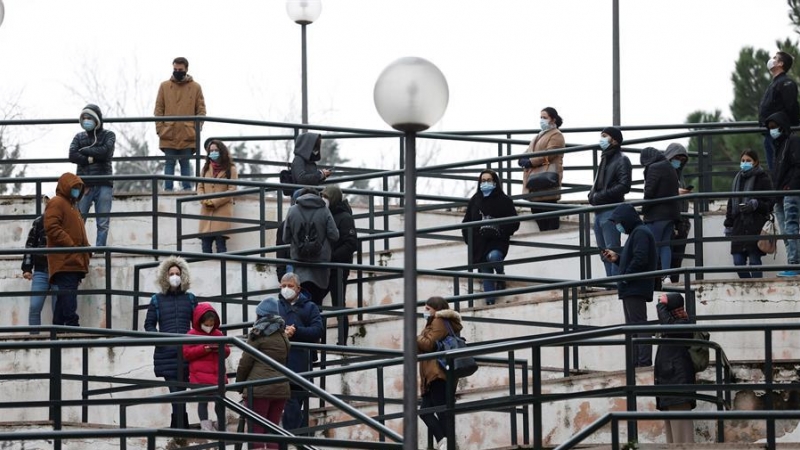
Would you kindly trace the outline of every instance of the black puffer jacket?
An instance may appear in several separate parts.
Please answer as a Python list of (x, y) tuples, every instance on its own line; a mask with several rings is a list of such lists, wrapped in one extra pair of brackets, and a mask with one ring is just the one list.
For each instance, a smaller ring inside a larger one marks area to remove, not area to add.
[(632, 168), (630, 160), (627, 156), (623, 155), (619, 146), (611, 146), (602, 152), (601, 160), (599, 166), (597, 176), (588, 196), (589, 202), (593, 206), (617, 203), (623, 202), (625, 195), (630, 191), (632, 182)]
[[(678, 176), (676, 171), (662, 153), (654, 148), (648, 147), (642, 150), (640, 157), (640, 162), (644, 167), (644, 200), (650, 200), (678, 196)], [(675, 221), (680, 219), (680, 203), (677, 199), (666, 202), (642, 205), (643, 220), (647, 223), (666, 220)]]
[[(635, 209), (629, 204), (621, 204), (613, 210), (610, 220), (623, 226), (628, 238), (616, 262), (619, 267), (619, 275), (628, 275), (653, 271), (657, 269), (657, 259), (655, 239), (649, 228), (644, 225)], [(650, 277), (618, 282), (618, 295), (620, 299), (635, 297), (642, 297), (651, 302), (654, 290), (654, 279)]]
[[(694, 367), (687, 347), (683, 345), (675, 345), (659, 344), (654, 365), (654, 385), (670, 385), (695, 384), (695, 376)], [(670, 311), (683, 307), (684, 303), (682, 295), (675, 293), (666, 294), (669, 302), (665, 305), (659, 302), (657, 306), (658, 317), (661, 325), (682, 324), (689, 324), (688, 320), (674, 318)], [(668, 396), (657, 396), (656, 401), (657, 410), (664, 410), (667, 406), (689, 403), (693, 410), (696, 406), (696, 400), (690, 397)], [(663, 333), (662, 338), (687, 339), (692, 339), (692, 333)]]
[[(39, 216), (33, 221), (26, 243), (26, 248), (47, 248), (46, 235), (43, 223), (43, 216)], [(24, 254), (21, 270), (24, 272), (31, 272), (34, 270), (37, 272), (48, 272), (47, 256), (43, 254)]]
[[(493, 250), (499, 250), (504, 256), (508, 253), (510, 237), (521, 227), (518, 221), (501, 225), (487, 226), (483, 227), (479, 225), (471, 228), (462, 228), (462, 235), (465, 243), (469, 243), (469, 233), (472, 232), (472, 246), (471, 263), (477, 263), (484, 262), (488, 253)], [(481, 173), (491, 173), (496, 186), (489, 196), (484, 197), (479, 188), (469, 201), (462, 223), (477, 222), (484, 220), (518, 216), (512, 201), (502, 190), (497, 173), (491, 170), (485, 170)]]
[(796, 83), (783, 72), (773, 78), (770, 84), (764, 93), (759, 106), (759, 120), (760, 124), (765, 125), (769, 117), (776, 112), (782, 112), (786, 113), (791, 125), (800, 125), (800, 108), (798, 105), (798, 91)]
[(800, 190), (800, 137), (792, 133), (788, 117), (782, 111), (769, 116), (767, 122), (775, 122), (779, 126), (781, 133), (780, 137), (774, 141), (775, 151), (775, 166), (773, 178), (776, 190)]
[[(774, 199), (770, 197), (752, 197), (745, 195), (741, 197), (735, 197), (728, 199), (724, 224), (725, 228), (732, 228), (731, 236), (750, 236), (759, 235), (772, 210), (774, 203)], [(759, 165), (747, 171), (741, 171), (735, 176), (731, 190), (737, 192), (767, 191), (772, 190), (772, 184), (769, 174)], [(747, 252), (765, 254), (758, 249), (757, 241), (746, 242), (742, 241), (731, 241), (731, 254)], [(753, 212), (744, 212), (739, 208), (739, 204), (746, 203), (752, 198), (758, 201), (758, 206)]]
[[(112, 162), (116, 138), (114, 132), (103, 129), (102, 114), (99, 107), (90, 103), (83, 109), (89, 109), (95, 112), (100, 120), (95, 129), (89, 132), (81, 132), (75, 135), (70, 146), (69, 155), (69, 160), (77, 165), (76, 173), (79, 177), (92, 176), (112, 175), (113, 171)], [(113, 186), (113, 181), (109, 180), (104, 181), (84, 179), (85, 186)], [(92, 162), (88, 162), (91, 156)]]

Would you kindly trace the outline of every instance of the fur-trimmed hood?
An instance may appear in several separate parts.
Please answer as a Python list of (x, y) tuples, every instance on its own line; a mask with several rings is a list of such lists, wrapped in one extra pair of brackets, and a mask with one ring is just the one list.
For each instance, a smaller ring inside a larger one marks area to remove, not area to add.
[(181, 280), (180, 291), (185, 292), (189, 290), (190, 288), (191, 281), (188, 264), (183, 258), (175, 256), (170, 256), (159, 265), (156, 276), (156, 283), (162, 293), (165, 293), (169, 291), (171, 286), (169, 285), (168, 276), (169, 269), (174, 266), (177, 266), (181, 272)]

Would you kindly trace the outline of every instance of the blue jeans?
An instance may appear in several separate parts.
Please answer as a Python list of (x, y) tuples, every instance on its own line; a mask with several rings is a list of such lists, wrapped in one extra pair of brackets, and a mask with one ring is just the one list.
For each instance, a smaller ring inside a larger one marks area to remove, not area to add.
[[(748, 266), (747, 261), (749, 257), (749, 266), (762, 266), (761, 254), (758, 252), (742, 252), (732, 254), (734, 266)], [(762, 271), (749, 271), (745, 272), (738, 272), (739, 278), (762, 278), (763, 276)]]
[(109, 229), (110, 219), (113, 197), (113, 187), (109, 186), (90, 186), (78, 203), (78, 208), (85, 221), (89, 210), (92, 204), (94, 205), (97, 229), (96, 246), (106, 246)]
[(212, 253), (212, 244), (216, 242), (217, 253), (227, 253), (226, 241), (226, 237), (221, 235), (216, 235), (218, 236), (201, 237), (201, 244), (203, 253)]
[[(46, 299), (46, 294), (32, 294), (29, 310), (29, 325), (33, 326), (37, 325), (41, 325), (41, 312), (44, 306)], [(57, 286), (49, 284), (49, 273), (45, 271), (34, 270), (32, 277), (31, 291), (53, 291), (57, 290)], [(55, 293), (51, 297), (51, 306), (54, 312), (57, 299)], [(32, 331), (31, 334), (39, 334), (39, 331)]]
[(671, 265), (672, 253), (670, 243), (674, 229), (674, 221), (670, 220), (664, 220), (645, 223), (654, 235), (657, 247), (661, 269), (669, 269)]
[[(485, 257), (483, 262), (490, 263), (495, 263), (493, 264), (479, 268), (479, 272), (493, 274), (491, 273), (504, 274), (504, 266), (502, 263), (504, 260), (504, 256), (500, 250), (491, 250)], [(483, 279), (483, 288), (484, 292), (490, 292), (498, 289), (498, 281), (491, 279)], [(493, 304), (496, 299), (494, 298), (487, 298), (487, 304)]]
[[(614, 223), (609, 221), (614, 209), (596, 213), (593, 227), (597, 245), (601, 250), (606, 249), (610, 249), (618, 253), (621, 251), (621, 239), (620, 234), (617, 230)], [(607, 261), (601, 255), (607, 276), (619, 275), (619, 268), (617, 265)]]
[[(175, 171), (176, 159), (180, 164), (180, 175), (186, 177), (192, 177), (191, 157), (194, 149), (170, 149), (166, 148), (162, 149), (166, 155), (164, 175), (174, 175)], [(164, 187), (165, 191), (173, 191), (173, 180), (165, 180)], [(182, 181), (182, 190), (191, 190), (192, 188), (190, 181)]]
[(53, 325), (79, 326), (79, 316), (77, 313), (77, 289), (85, 274), (78, 272), (59, 272), (54, 275), (52, 281), (57, 287), (56, 298), (57, 296), (56, 306), (54, 310)]
[[(800, 196), (784, 196), (783, 201), (775, 202), (775, 213), (777, 217), (777, 222), (781, 229), (781, 234), (796, 236), (800, 233), (799, 218), (798, 211), (800, 208)], [(800, 257), (798, 257), (797, 239), (793, 238), (784, 240), (787, 253), (787, 264), (800, 264)]]

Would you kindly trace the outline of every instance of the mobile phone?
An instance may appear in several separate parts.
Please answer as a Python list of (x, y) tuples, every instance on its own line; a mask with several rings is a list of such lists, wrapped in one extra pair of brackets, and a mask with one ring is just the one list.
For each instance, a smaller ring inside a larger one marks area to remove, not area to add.
[(693, 190), (694, 188), (694, 186), (693, 185), (689, 185), (684, 188), (687, 190)]
[(738, 205), (741, 209), (742, 208), (747, 205), (746, 204), (746, 203), (741, 203)]

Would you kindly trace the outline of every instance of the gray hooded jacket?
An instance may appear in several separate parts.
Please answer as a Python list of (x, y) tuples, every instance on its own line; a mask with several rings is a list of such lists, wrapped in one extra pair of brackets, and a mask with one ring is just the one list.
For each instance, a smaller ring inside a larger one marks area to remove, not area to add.
[[(298, 244), (301, 238), (299, 234), (303, 223), (312, 223), (316, 229), (317, 235), (323, 241), (321, 252), (317, 257), (303, 260), (307, 262), (327, 262), (331, 261), (332, 244), (339, 239), (339, 233), (332, 215), (322, 198), (318, 195), (309, 193), (300, 196), (295, 205), (290, 208), (287, 214), (283, 235), (283, 241), (290, 244), (290, 259), (301, 261), (298, 250)], [(328, 268), (305, 267), (295, 266), (294, 271), (300, 278), (301, 282), (311, 281), (317, 286), (324, 289), (328, 287), (329, 272)]]
[(317, 167), (316, 162), (320, 160), (321, 156), (319, 152), (314, 152), (317, 141), (321, 139), (320, 135), (316, 133), (305, 133), (298, 136), (295, 143), (294, 158), (291, 165), (292, 176), (296, 184), (315, 186), (319, 185), (325, 178), (322, 173)]

